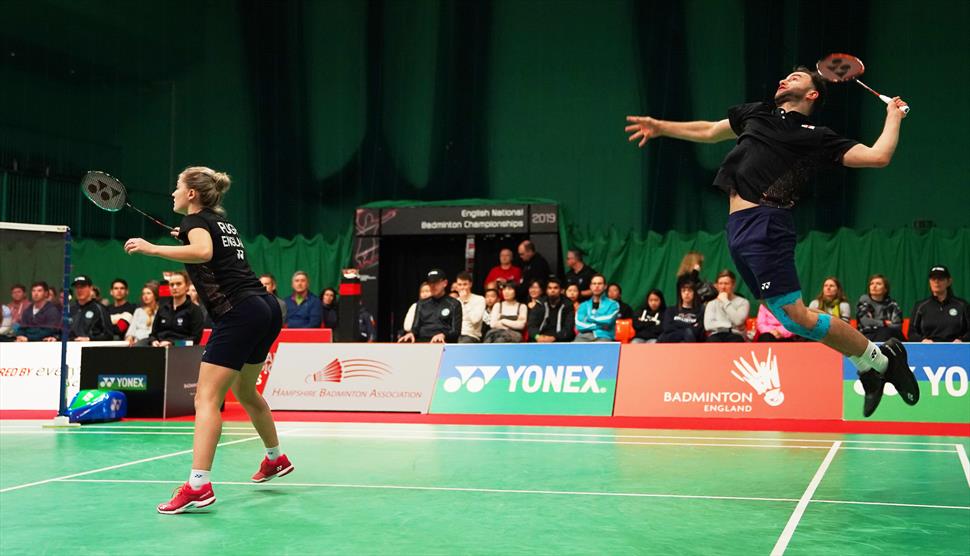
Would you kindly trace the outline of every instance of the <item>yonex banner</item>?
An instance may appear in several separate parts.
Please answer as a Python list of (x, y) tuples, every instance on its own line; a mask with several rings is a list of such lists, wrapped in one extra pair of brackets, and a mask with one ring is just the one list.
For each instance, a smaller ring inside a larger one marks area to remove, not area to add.
[(273, 410), (324, 410), (341, 411), (428, 412), (437, 371), (443, 348), (442, 344), (310, 344), (280, 343), (263, 394)]
[(449, 345), (444, 348), (431, 413), (582, 415), (611, 415), (616, 385), (619, 343), (589, 343), (585, 344), (523, 344)]
[(624, 345), (621, 352), (619, 378), (614, 416), (820, 419), (841, 419), (841, 355), (821, 345), (807, 343), (785, 344), (711, 344), (689, 345), (680, 344), (648, 344)]
[[(881, 421), (954, 423), (970, 423), (970, 382), (967, 377), (970, 372), (970, 344), (906, 343), (909, 365), (918, 380), (920, 388), (920, 400), (916, 406), (908, 406), (899, 397), (892, 385), (886, 385), (883, 398), (876, 412), (869, 420)], [(844, 420), (863, 420), (862, 411), (863, 390), (855, 369), (849, 360), (845, 359), (843, 363)]]
[(128, 391), (146, 391), (148, 388), (148, 376), (143, 374), (137, 375), (126, 375), (112, 374), (110, 375), (98, 375), (97, 379), (98, 389)]

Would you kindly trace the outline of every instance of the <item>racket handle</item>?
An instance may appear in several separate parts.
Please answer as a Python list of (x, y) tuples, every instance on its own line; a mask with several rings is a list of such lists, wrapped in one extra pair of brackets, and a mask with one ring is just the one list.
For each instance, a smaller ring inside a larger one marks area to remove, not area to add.
[[(880, 94), (879, 97), (884, 103), (889, 104), (892, 102), (892, 98), (889, 97), (885, 95)], [(908, 105), (900, 108), (900, 109), (904, 114), (908, 114), (910, 108)]]

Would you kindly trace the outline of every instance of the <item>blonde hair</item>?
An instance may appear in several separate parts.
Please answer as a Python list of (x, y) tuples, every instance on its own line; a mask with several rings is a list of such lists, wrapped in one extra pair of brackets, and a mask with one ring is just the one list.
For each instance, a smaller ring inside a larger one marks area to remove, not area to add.
[(702, 253), (695, 251), (688, 251), (684, 256), (680, 264), (677, 274), (678, 277), (689, 273), (693, 270), (695, 266), (702, 266), (704, 261), (704, 256)]
[(179, 180), (185, 183), (187, 188), (195, 190), (199, 196), (199, 203), (204, 207), (212, 210), (221, 215), (225, 215), (225, 211), (222, 205), (222, 200), (231, 185), (230, 175), (202, 166), (187, 167), (180, 173)]

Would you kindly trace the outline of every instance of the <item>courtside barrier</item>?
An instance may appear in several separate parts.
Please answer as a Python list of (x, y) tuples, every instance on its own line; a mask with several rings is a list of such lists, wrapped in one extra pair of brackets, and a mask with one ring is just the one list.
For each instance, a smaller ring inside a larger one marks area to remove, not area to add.
[(451, 414), (517, 414), (610, 416), (613, 408), (620, 345), (616, 343), (592, 343), (588, 344), (523, 344), (447, 345), (442, 356), (431, 412)]
[[(0, 406), (0, 410), (57, 410), (60, 376), (61, 342), (7, 342), (0, 345)], [(126, 342), (112, 342), (69, 342), (67, 346), (67, 362), (69, 370), (68, 388), (66, 394), (68, 400), (72, 399), (79, 389), (81, 351), (84, 347), (107, 346), (126, 346)]]
[(443, 348), (443, 344), (303, 344), (282, 342), (276, 351), (263, 393), (272, 410), (326, 410), (335, 411), (428, 412), (438, 367)]
[(796, 419), (830, 420), (842, 418), (842, 356), (819, 344), (677, 344), (646, 344), (624, 345), (621, 351), (614, 416)]
[[(883, 399), (874, 417), (881, 421), (911, 422), (958, 423), (970, 424), (970, 398), (968, 376), (970, 369), (970, 344), (938, 344), (906, 343), (909, 364), (920, 384), (920, 402), (912, 407), (903, 404), (892, 385), (886, 385)], [(844, 420), (864, 420), (862, 413), (862, 386), (850, 361), (846, 358), (843, 363), (843, 378)]]

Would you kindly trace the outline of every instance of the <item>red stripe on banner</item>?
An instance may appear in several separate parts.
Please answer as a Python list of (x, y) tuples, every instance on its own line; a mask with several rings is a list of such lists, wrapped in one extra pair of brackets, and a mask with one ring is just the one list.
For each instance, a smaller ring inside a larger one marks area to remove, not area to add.
[(339, 295), (344, 296), (346, 295), (357, 296), (361, 295), (362, 287), (360, 283), (347, 283), (339, 285)]

